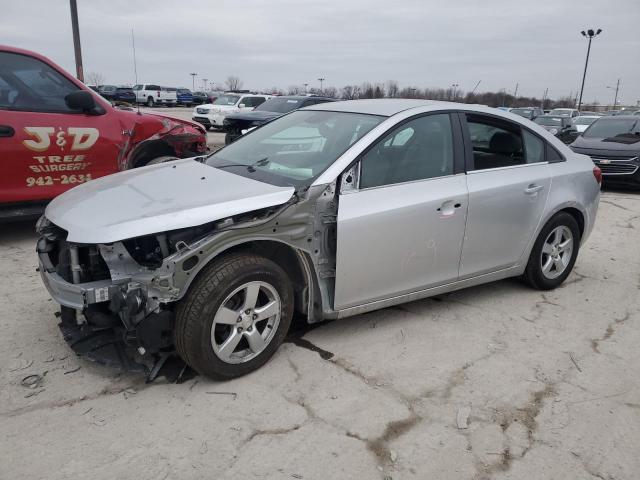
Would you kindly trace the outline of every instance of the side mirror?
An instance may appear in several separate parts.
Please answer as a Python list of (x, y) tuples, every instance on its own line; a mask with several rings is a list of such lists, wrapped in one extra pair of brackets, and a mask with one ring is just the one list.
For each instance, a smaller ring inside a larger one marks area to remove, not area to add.
[(243, 103), (242, 103), (238, 105), (238, 108), (244, 108), (247, 106)]
[(90, 114), (92, 113), (96, 113), (96, 106), (95, 100), (92, 94), (87, 91), (83, 90), (79, 90), (69, 94), (65, 96), (65, 103), (71, 110), (75, 110)]

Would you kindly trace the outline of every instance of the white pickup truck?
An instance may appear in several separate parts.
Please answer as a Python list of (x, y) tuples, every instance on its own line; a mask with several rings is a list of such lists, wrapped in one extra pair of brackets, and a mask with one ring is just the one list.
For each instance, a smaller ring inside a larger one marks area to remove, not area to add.
[(167, 87), (163, 87), (155, 84), (136, 84), (133, 88), (138, 103), (147, 105), (148, 107), (152, 107), (157, 104), (160, 105), (175, 106), (177, 103), (177, 96), (175, 90), (171, 91)]

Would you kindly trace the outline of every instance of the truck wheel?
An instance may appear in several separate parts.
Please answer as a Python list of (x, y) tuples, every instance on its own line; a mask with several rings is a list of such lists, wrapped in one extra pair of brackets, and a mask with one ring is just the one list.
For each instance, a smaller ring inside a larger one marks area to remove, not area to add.
[(153, 97), (149, 96), (147, 100), (146, 105), (149, 107), (153, 107), (155, 102), (154, 101)]
[(172, 156), (161, 156), (154, 158), (149, 161), (143, 165), (140, 166), (145, 166), (154, 165), (171, 161), (176, 160), (178, 160), (178, 157)]
[(266, 258), (254, 254), (240, 253), (226, 256), (208, 265), (198, 276), (178, 305), (176, 312), (175, 341), (177, 350), (186, 363), (203, 375), (220, 380), (235, 378), (254, 371), (267, 362), (281, 344), (289, 328), (293, 312), (293, 290), (288, 276), (278, 265)]
[(560, 212), (550, 219), (541, 231), (534, 245), (525, 271), (524, 278), (531, 287), (541, 290), (548, 290), (556, 288), (569, 276), (577, 258), (581, 237), (579, 227), (574, 217), (567, 212)]

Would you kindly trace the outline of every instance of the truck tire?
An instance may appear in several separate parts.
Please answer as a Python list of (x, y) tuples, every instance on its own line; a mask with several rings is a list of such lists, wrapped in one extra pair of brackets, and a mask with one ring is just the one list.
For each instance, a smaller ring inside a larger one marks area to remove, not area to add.
[(176, 349), (185, 362), (201, 374), (217, 380), (225, 380), (248, 374), (265, 364), (278, 348), (286, 336), (291, 322), (294, 301), (292, 285), (286, 273), (274, 262), (264, 257), (248, 253), (236, 253), (225, 256), (212, 262), (201, 271), (176, 309), (175, 339)]
[(171, 161), (178, 160), (178, 157), (172, 156), (161, 156), (154, 158), (142, 165), (140, 166), (145, 166), (154, 165)]
[(154, 101), (153, 97), (149, 96), (146, 103), (147, 107), (153, 107), (155, 102)]

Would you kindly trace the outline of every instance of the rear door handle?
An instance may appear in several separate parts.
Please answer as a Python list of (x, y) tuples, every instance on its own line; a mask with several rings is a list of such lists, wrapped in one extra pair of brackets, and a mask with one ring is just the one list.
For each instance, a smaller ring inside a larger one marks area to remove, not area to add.
[(445, 217), (453, 215), (455, 212), (455, 210), (461, 208), (462, 204), (459, 202), (455, 202), (452, 200), (444, 201), (438, 209), (437, 207), (437, 211), (441, 216)]
[(0, 125), (0, 137), (11, 137), (14, 135), (15, 131), (11, 126), (5, 125)]
[(544, 187), (540, 185), (530, 184), (524, 191), (524, 193), (528, 195), (532, 195), (538, 192), (544, 188)]

